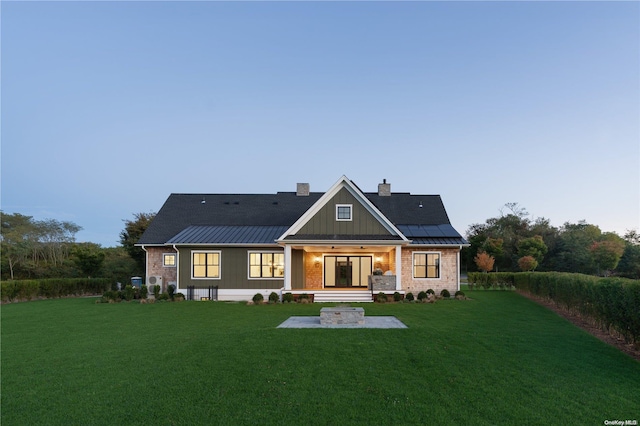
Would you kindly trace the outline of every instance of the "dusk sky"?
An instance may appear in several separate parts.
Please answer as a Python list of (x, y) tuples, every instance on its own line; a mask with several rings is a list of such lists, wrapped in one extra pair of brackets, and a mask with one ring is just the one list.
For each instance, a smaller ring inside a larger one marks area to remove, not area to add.
[(124, 222), (137, 212), (157, 212), (170, 193), (272, 193), (295, 190), (297, 182), (309, 182), (312, 191), (326, 191), (344, 174), (366, 192), (374, 192), (385, 178), (393, 191), (441, 195), (453, 226), (463, 235), (469, 226), (499, 215), (503, 204), (516, 201), (534, 217), (547, 217), (554, 226), (583, 220), (622, 235), (629, 229), (640, 229), (640, 2), (37, 2), (1, 1), (1, 211), (72, 222), (82, 227), (76, 239), (116, 247)]

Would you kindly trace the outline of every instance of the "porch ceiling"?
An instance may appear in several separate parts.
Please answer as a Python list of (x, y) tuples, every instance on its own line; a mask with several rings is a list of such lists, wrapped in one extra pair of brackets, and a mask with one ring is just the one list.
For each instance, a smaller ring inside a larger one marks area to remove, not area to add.
[(293, 245), (292, 248), (312, 253), (348, 253), (352, 254), (378, 252), (389, 252), (397, 246), (369, 245), (364, 245), (360, 246), (352, 245), (301, 245)]

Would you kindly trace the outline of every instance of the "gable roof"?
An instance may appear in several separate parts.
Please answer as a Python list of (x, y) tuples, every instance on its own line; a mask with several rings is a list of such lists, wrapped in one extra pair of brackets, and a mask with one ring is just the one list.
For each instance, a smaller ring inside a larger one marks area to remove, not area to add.
[[(272, 244), (303, 217), (310, 209), (331, 191), (325, 193), (312, 192), (307, 196), (299, 196), (294, 192), (279, 192), (275, 194), (171, 194), (167, 199), (139, 241), (138, 245), (197, 244)], [(347, 179), (359, 194), (360, 200), (386, 224), (398, 232), (394, 237), (391, 232), (388, 238), (413, 240), (413, 244), (468, 244), (451, 225), (440, 195), (412, 195), (408, 193), (393, 193), (389, 196), (380, 196), (376, 193), (364, 193), (352, 182)], [(334, 186), (343, 182), (342, 177)]]
[(283, 240), (298, 233), (320, 210), (324, 206), (343, 189), (346, 189), (391, 235), (406, 241), (406, 239), (390, 220), (377, 208), (355, 184), (343, 175), (335, 184), (314, 203), (278, 240)]

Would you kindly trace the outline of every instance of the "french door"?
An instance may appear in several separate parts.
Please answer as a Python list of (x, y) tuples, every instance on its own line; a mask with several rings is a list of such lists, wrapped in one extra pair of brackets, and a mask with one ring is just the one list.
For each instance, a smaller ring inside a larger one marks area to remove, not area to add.
[(360, 288), (368, 286), (368, 277), (372, 272), (372, 256), (325, 256), (324, 261), (324, 286), (330, 288), (334, 287), (339, 288), (351, 288), (353, 287)]

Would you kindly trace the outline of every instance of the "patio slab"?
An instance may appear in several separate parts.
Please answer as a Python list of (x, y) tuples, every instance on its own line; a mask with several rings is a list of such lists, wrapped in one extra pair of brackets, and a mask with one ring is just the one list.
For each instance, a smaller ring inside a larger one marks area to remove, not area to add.
[(394, 316), (367, 316), (364, 320), (364, 324), (321, 324), (320, 317), (314, 316), (292, 316), (278, 326), (277, 328), (375, 328), (379, 329), (402, 328), (406, 328), (408, 327)]

